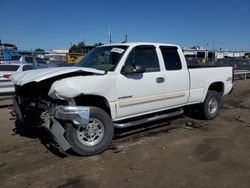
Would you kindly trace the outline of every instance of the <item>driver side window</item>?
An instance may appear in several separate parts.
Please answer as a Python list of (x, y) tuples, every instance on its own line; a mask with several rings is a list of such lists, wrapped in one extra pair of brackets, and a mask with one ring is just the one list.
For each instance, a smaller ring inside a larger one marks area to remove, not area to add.
[(137, 65), (143, 66), (145, 68), (145, 72), (156, 72), (160, 71), (159, 63), (156, 51), (154, 46), (137, 46), (130, 52), (129, 56), (126, 61), (126, 65), (131, 65), (135, 67)]

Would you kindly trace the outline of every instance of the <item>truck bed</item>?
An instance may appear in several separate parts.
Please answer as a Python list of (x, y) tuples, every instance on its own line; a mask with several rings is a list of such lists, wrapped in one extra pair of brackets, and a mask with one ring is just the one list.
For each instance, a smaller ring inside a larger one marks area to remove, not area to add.
[(230, 79), (232, 79), (232, 67), (196, 67), (194, 68), (190, 68), (188, 69), (190, 76), (190, 96), (188, 102), (189, 103), (199, 103), (203, 101), (206, 95), (209, 86), (213, 83), (219, 82), (223, 83), (223, 91), (222, 95), (225, 95), (229, 93), (232, 87), (232, 83)]

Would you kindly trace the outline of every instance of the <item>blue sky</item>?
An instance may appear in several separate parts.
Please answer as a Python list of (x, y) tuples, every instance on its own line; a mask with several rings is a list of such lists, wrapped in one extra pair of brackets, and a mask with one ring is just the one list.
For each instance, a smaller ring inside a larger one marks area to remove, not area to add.
[(16, 44), (19, 48), (28, 50), (37, 48), (52, 49), (68, 49), (72, 43), (77, 43), (84, 40), (86, 44), (92, 44), (96, 42), (108, 43), (108, 27), (111, 26), (112, 42), (120, 42), (124, 40), (124, 35), (127, 34), (129, 41), (143, 41), (173, 43), (185, 47), (190, 47), (196, 45), (200, 45), (206, 48), (213, 48), (213, 42), (216, 49), (220, 48), (234, 50), (250, 50), (250, 0), (239, 0), (235, 1), (225, 0), (203, 0), (183, 1), (153, 0), (149, 1), (143, 0), (127, 0), (122, 1), (116, 0), (71, 1), (59, 0), (61, 1), (45, 0), (41, 1), (29, 0), (0, 0), (0, 39), (4, 42), (11, 42)]

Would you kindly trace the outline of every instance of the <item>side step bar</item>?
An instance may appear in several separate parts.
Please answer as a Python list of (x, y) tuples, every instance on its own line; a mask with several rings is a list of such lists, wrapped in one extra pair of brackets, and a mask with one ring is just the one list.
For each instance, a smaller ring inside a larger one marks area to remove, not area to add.
[(141, 119), (133, 121), (126, 123), (115, 123), (113, 124), (115, 128), (126, 128), (142, 124), (152, 122), (158, 120), (167, 118), (183, 114), (184, 112), (184, 110), (183, 109), (179, 109), (176, 111), (172, 112), (159, 115), (156, 115), (152, 117)]

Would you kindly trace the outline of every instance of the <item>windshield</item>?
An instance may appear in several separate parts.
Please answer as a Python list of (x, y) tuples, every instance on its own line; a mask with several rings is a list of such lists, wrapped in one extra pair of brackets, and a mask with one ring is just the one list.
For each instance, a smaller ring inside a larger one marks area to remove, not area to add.
[(99, 70), (108, 71), (114, 71), (118, 63), (128, 47), (129, 46), (105, 46), (103, 47), (99, 47), (92, 50), (78, 63), (74, 66), (81, 67), (94, 68)]

